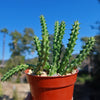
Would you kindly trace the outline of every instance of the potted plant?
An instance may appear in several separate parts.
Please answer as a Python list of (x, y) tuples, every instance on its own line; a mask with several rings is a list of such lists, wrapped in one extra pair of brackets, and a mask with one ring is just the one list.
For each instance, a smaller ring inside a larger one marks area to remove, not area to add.
[(9, 78), (14, 74), (20, 71), (24, 70), (26, 74), (28, 81), (30, 85), (31, 95), (32, 93), (32, 99), (35, 100), (71, 100), (73, 96), (73, 92), (74, 86), (77, 76), (78, 71), (77, 68), (81, 63), (87, 56), (91, 50), (95, 42), (95, 41), (94, 37), (90, 37), (87, 42), (82, 48), (84, 49), (82, 50), (81, 50), (79, 55), (77, 55), (77, 57), (71, 61), (70, 60), (70, 59), (72, 56), (73, 49), (76, 43), (77, 37), (79, 33), (79, 25), (80, 25), (78, 21), (75, 21), (73, 25), (72, 26), (69, 42), (68, 41), (67, 47), (63, 56), (63, 58), (61, 58), (61, 52), (63, 35), (65, 34), (65, 23), (63, 20), (59, 25), (59, 22), (57, 21), (55, 22), (55, 26), (53, 42), (53, 64), (50, 64), (49, 61), (49, 55), (51, 54), (50, 49), (50, 45), (49, 47), (50, 42), (48, 38), (49, 38), (49, 34), (48, 33), (45, 19), (43, 15), (42, 16), (41, 14), (40, 19), (42, 30), (42, 40), (38, 40), (40, 39), (36, 36), (35, 35), (34, 40), (36, 45), (36, 49), (38, 53), (39, 62), (38, 62), (37, 66), (28, 64), (25, 64), (19, 65), (16, 67), (7, 72), (1, 79), (3, 81), (7, 80)]

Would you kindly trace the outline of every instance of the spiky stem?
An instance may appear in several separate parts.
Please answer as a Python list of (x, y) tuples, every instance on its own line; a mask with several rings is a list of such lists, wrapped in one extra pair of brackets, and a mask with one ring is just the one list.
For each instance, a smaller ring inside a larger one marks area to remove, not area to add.
[[(58, 37), (55, 37), (55, 39), (56, 41), (54, 43), (54, 49), (55, 47), (54, 52), (54, 65), (57, 64), (60, 58), (60, 55), (62, 43), (63, 36), (65, 32), (64, 33), (65, 29), (65, 23), (66, 22), (62, 21), (59, 27), (58, 27), (58, 25), (58, 23), (56, 27), (57, 27), (56, 31), (57, 29), (57, 32), (54, 33), (56, 34), (55, 36), (58, 35), (56, 36)], [(58, 29), (59, 28), (59, 33), (58, 31)], [(59, 34), (57, 35), (57, 33)]]
[(53, 63), (54, 63), (52, 67), (51, 65), (51, 69), (50, 73), (51, 71), (50, 75), (56, 74), (57, 72), (58, 67), (59, 69), (59, 62), (60, 64), (59, 60), (60, 62), (60, 56), (61, 52), (62, 42), (63, 36), (65, 32), (65, 23), (66, 22), (62, 21), (59, 27), (59, 23), (58, 20), (55, 24), (55, 31), (54, 35), (53, 48)]
[(57, 59), (57, 47), (58, 49), (57, 44), (58, 39), (56, 38), (58, 38), (59, 28), (59, 22), (57, 20), (55, 23), (55, 28), (54, 32), (55, 30), (54, 35), (53, 48), (53, 59), (54, 65), (58, 64), (56, 63)]
[(16, 73), (20, 72), (18, 71), (27, 70), (25, 69), (30, 68), (35, 65), (26, 64), (22, 64), (20, 65), (19, 65), (15, 67), (10, 70), (5, 74), (4, 75), (1, 79), (1, 81), (5, 81), (10, 78), (10, 77)]
[(57, 58), (57, 42), (58, 38), (57, 40), (59, 33), (59, 22), (57, 21), (56, 20), (55, 25), (54, 35), (53, 46), (53, 63), (54, 61), (53, 66), (50, 67), (49, 74), (50, 76), (54, 74), (56, 74), (57, 70), (57, 62), (56, 64)]
[(66, 51), (63, 58), (61, 62), (60, 69), (59, 68), (58, 73), (61, 73), (69, 63), (70, 57), (73, 55), (71, 55), (73, 51), (73, 49), (76, 44), (77, 43), (75, 43), (77, 39), (77, 35), (79, 34), (79, 28), (80, 30), (79, 26), (79, 22), (77, 21), (76, 20), (73, 26), (72, 25), (73, 29), (71, 31), (69, 42), (67, 45)]
[(41, 44), (39, 38), (36, 36), (35, 35), (34, 40), (36, 45), (36, 49), (38, 53), (39, 59), (40, 62), (41, 52)]
[(57, 61), (56, 59), (57, 67), (59, 67), (60, 56), (61, 52), (62, 44), (63, 35), (65, 34), (65, 26), (66, 26), (64, 21), (62, 21), (59, 28), (59, 32), (57, 40), (57, 51), (56, 49), (57, 55), (56, 53), (57, 57)]
[(62, 74), (65, 74), (67, 72), (72, 72), (73, 69), (77, 68), (77, 65), (78, 67), (81, 63), (87, 56), (91, 50), (95, 42), (95, 41), (94, 37), (92, 37), (88, 39), (88, 41), (84, 47), (83, 45), (83, 50), (81, 50), (79, 55), (71, 62), (63, 72)]
[(48, 33), (45, 19), (43, 15), (42, 16), (41, 14), (40, 19), (42, 30), (42, 35), (41, 48), (41, 52), (42, 54), (40, 58), (41, 60), (40, 65), (43, 66), (39, 69), (43, 70), (46, 63), (48, 62), (49, 58), (49, 49), (50, 49), (49, 45), (49, 41), (48, 37), (49, 37)]

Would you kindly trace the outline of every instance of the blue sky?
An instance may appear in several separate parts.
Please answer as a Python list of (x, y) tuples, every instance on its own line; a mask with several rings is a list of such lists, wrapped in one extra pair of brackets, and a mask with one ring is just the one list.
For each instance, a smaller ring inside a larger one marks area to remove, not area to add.
[[(97, 33), (97, 31), (90, 28), (90, 25), (92, 25), (98, 20), (100, 20), (100, 5), (97, 0), (0, 0), (0, 29), (4, 28), (6, 27), (9, 31), (9, 33), (15, 30), (15, 29), (21, 32), (23, 31), (25, 27), (29, 27), (33, 29), (36, 35), (40, 37), (38, 38), (41, 38), (41, 29), (39, 17), (42, 13), (45, 17), (48, 28), (49, 33), (52, 34), (54, 29), (54, 24), (57, 20), (61, 22), (63, 19), (66, 23), (66, 33), (64, 36), (63, 43), (66, 45), (67, 44), (71, 27), (72, 24), (77, 20), (81, 23), (80, 28), (81, 26), (79, 37), (78, 35), (79, 40), (77, 40), (77, 46), (76, 44), (74, 53), (79, 53), (80, 48), (81, 50), (82, 43), (80, 40), (81, 36), (82, 37), (88, 36), (86, 37), (95, 36)], [(7, 34), (6, 38), (6, 42), (5, 59), (9, 59), (11, 53), (9, 49), (8, 43), (11, 42), (11, 39)], [(0, 59), (2, 59), (2, 44), (3, 36), (4, 35), (0, 34)], [(31, 58), (36, 56), (36, 52), (34, 55), (27, 55), (27, 58)]]

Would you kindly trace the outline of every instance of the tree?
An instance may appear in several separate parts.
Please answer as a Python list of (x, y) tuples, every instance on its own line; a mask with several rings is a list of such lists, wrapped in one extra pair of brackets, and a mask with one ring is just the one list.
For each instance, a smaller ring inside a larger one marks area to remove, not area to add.
[(34, 33), (33, 29), (29, 28), (25, 28), (24, 31), (24, 35), (23, 35), (21, 40), (22, 44), (22, 49), (23, 53), (26, 53), (28, 50), (28, 53), (31, 53), (35, 51), (34, 37)]
[(2, 57), (2, 66), (4, 66), (4, 62), (5, 50), (5, 42), (6, 34), (8, 34), (8, 30), (5, 28), (4, 28), (0, 30), (1, 33), (3, 33), (3, 44)]
[(12, 41), (13, 42), (9, 43), (11, 53), (12, 51), (11, 57), (17, 56), (21, 55), (21, 49), (20, 51), (21, 47), (21, 40), (22, 36), (21, 33), (19, 33), (16, 29), (13, 33), (12, 31), (10, 35), (12, 39)]
[(28, 53), (34, 52), (35, 51), (34, 38), (34, 31), (30, 28), (25, 28), (23, 33), (21, 33), (16, 30), (15, 31), (10, 33), (10, 34), (12, 41), (13, 42), (9, 43), (11, 54), (11, 58), (7, 61), (6, 65), (7, 69), (11, 67), (9, 66), (14, 67), (17, 65), (21, 64), (25, 62), (25, 55)]
[(6, 69), (8, 70), (10, 68), (15, 67), (15, 66), (20, 64), (25, 63), (25, 55), (28, 53), (34, 52), (35, 51), (34, 38), (34, 31), (30, 28), (25, 28), (23, 32), (24, 33), (21, 33), (16, 30), (15, 31), (10, 33), (10, 34), (12, 41), (13, 42), (9, 43), (11, 53), (11, 57), (6, 63)]
[[(2, 70), (2, 74), (9, 69), (10, 69), (20, 64), (24, 64), (25, 62), (25, 58), (26, 56), (24, 55), (31, 53), (35, 51), (34, 38), (34, 31), (30, 28), (25, 28), (23, 32), (24, 33), (21, 33), (16, 30), (15, 31), (10, 33), (11, 39), (12, 40), (11, 43), (9, 43), (11, 54), (11, 58), (6, 62), (6, 66), (4, 70)], [(32, 63), (31, 60), (27, 63)], [(19, 75), (17, 75), (18, 80), (19, 79)], [(35, 63), (38, 61), (36, 60), (35, 59), (36, 62)]]
[(13, 33), (12, 31), (10, 35), (12, 39), (12, 42), (10, 43), (9, 44), (11, 52), (12, 52), (11, 57), (18, 56), (26, 56), (24, 55), (28, 52), (29, 53), (34, 52), (35, 48), (34, 41), (34, 31), (30, 28), (25, 28), (24, 31), (24, 33), (22, 34), (15, 30)]

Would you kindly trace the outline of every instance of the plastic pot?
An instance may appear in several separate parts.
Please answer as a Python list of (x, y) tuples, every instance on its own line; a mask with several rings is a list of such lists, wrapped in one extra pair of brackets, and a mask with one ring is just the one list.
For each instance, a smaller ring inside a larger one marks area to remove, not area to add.
[(75, 74), (64, 76), (46, 76), (48, 77), (40, 76), (35, 76), (26, 74), (28, 82), (29, 82), (30, 86), (30, 88), (32, 96), (32, 100), (72, 100), (74, 87), (75, 82), (76, 82), (78, 70)]

